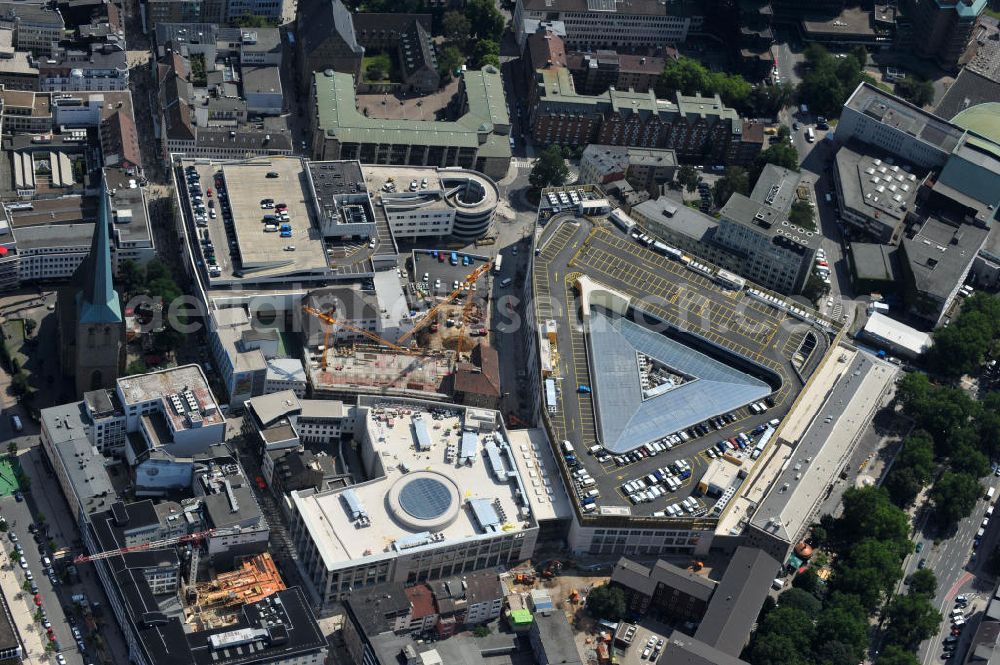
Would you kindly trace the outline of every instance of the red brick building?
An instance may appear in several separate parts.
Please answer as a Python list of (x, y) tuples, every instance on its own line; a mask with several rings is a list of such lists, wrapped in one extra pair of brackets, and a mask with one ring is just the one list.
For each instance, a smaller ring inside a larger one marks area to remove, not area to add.
[(657, 99), (653, 92), (610, 90), (600, 95), (582, 95), (577, 93), (570, 71), (564, 66), (535, 71), (536, 80), (530, 117), (531, 132), (535, 143), (575, 146), (595, 143), (605, 145), (673, 149), (680, 161), (706, 164), (745, 164), (751, 162), (762, 147), (762, 128), (759, 142), (755, 136), (744, 137), (744, 128), (748, 126), (733, 109), (724, 106), (719, 97), (685, 96), (678, 93), (674, 100)]

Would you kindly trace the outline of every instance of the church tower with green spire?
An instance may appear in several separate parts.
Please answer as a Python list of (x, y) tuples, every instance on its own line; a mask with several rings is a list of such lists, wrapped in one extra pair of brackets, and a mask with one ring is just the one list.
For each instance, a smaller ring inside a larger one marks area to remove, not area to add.
[(111, 216), (107, 190), (104, 184), (100, 195), (97, 218), (90, 251), (72, 277), (71, 285), (60, 290), (58, 297), (60, 331), (64, 373), (74, 377), (77, 395), (81, 397), (84, 392), (104, 388), (113, 388), (123, 366), (124, 336), (124, 319), (119, 296), (114, 289), (111, 256)]

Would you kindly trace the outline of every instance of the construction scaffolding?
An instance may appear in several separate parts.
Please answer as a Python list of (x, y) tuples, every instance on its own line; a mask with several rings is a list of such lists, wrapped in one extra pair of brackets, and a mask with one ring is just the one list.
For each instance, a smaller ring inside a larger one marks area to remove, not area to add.
[(270, 554), (264, 553), (245, 558), (236, 570), (217, 575), (214, 580), (193, 586), (188, 592), (188, 606), (185, 610), (186, 622), (196, 624), (195, 630), (205, 630), (227, 625), (237, 620), (237, 612), (243, 605), (255, 603), (279, 591), (287, 589)]

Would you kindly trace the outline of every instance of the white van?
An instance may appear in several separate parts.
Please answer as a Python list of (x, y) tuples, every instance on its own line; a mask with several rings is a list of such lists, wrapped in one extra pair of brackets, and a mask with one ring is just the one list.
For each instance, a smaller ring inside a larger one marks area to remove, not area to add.
[(586, 496), (592, 498), (596, 498), (600, 497), (600, 491), (597, 489), (593, 489), (588, 491), (585, 495)]
[(587, 477), (579, 483), (581, 488), (591, 487), (596, 484), (595, 479), (591, 477)]
[(574, 448), (571, 442), (567, 440), (562, 441), (563, 452), (566, 454), (574, 454)]
[(601, 445), (594, 445), (589, 448), (588, 451), (591, 455), (595, 455), (599, 453), (604, 449)]
[(995, 492), (995, 488), (990, 486), (987, 490), (987, 491), (985, 496), (986, 500), (992, 500), (994, 496)]

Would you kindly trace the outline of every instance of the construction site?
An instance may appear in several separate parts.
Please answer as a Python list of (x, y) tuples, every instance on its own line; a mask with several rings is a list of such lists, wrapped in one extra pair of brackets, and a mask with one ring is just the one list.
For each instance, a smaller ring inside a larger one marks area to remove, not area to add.
[(454, 280), (449, 293), (438, 296), (422, 288), (416, 291), (420, 303), (428, 308), (393, 342), (367, 329), (337, 317), (335, 309), (320, 310), (304, 303), (302, 312), (322, 323), (323, 344), (309, 350), (309, 378), (315, 397), (348, 398), (354, 395), (378, 392), (385, 395), (431, 399), (447, 399), (450, 395), (449, 377), (454, 373), (456, 363), (466, 360), (479, 339), (487, 336), (488, 306), (486, 302), (487, 278), (491, 263), (486, 260), (468, 272), (462, 280)]
[(213, 580), (197, 584), (188, 588), (185, 598), (184, 618), (187, 625), (195, 632), (228, 626), (237, 622), (243, 606), (261, 601), (286, 587), (270, 554), (266, 552), (245, 558), (233, 571), (218, 574)]

